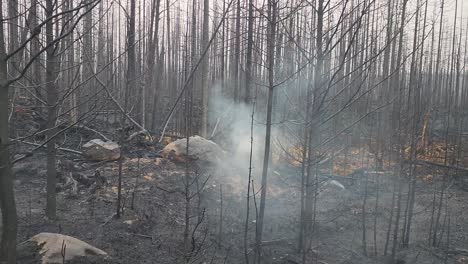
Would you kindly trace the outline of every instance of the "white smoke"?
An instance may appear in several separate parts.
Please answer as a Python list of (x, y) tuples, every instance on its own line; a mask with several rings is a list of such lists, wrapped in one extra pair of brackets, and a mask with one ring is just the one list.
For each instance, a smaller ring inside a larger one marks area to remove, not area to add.
[(253, 137), (252, 158), (252, 174), (257, 175), (261, 173), (263, 157), (265, 136), (264, 116), (255, 108), (254, 115), (253, 136), (252, 133), (252, 117), (253, 105), (248, 105), (242, 102), (236, 102), (232, 99), (218, 93), (210, 97), (209, 117), (210, 127), (215, 128), (213, 134), (213, 129), (207, 133), (213, 137), (211, 139), (217, 143), (227, 151), (228, 155), (226, 162), (223, 166), (222, 170), (236, 170), (232, 173), (238, 175), (247, 181), (252, 137)]

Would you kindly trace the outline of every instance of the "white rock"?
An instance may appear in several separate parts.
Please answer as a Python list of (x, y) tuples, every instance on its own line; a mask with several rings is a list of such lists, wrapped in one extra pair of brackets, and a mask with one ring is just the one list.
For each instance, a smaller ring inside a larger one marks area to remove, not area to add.
[(107, 253), (80, 240), (73, 237), (68, 236), (60, 234), (52, 233), (41, 233), (29, 239), (29, 242), (36, 242), (39, 248), (39, 253), (42, 257), (42, 264), (62, 263), (63, 261), (62, 250), (65, 249), (65, 260), (69, 261), (77, 257), (90, 257), (101, 256), (104, 258), (108, 257)]
[[(188, 158), (192, 160), (212, 163), (216, 163), (224, 159), (225, 153), (215, 142), (206, 139), (200, 136), (193, 136), (189, 138), (189, 145)], [(170, 143), (161, 151), (163, 157), (171, 159), (175, 161), (184, 161), (187, 157), (186, 149), (187, 141), (185, 137), (184, 139), (180, 139)]]

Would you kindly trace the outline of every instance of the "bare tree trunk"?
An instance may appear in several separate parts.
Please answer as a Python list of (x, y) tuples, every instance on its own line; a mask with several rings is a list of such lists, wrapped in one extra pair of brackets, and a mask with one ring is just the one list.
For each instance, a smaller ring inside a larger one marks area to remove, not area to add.
[[(16, 264), (16, 247), (17, 217), (14, 194), (13, 175), (11, 169), (9, 149), (9, 133), (8, 110), (9, 101), (8, 98), (9, 86), (8, 79), (6, 53), (4, 29), (4, 23), (0, 21), (0, 208), (2, 213), (2, 224), (3, 228), (0, 243), (0, 262), (4, 261), (8, 264)], [(3, 21), (3, 9), (0, 3), (0, 20)]]
[(237, 0), (236, 23), (235, 40), (234, 47), (234, 51), (233, 70), (232, 75), (234, 87), (234, 101), (239, 101), (240, 96), (241, 98), (240, 92), (241, 90), (239, 86), (240, 84), (239, 80), (240, 78), (239, 68), (240, 64), (240, 56), (241, 49), (240, 51), (241, 33), (241, 0)]
[[(124, 103), (121, 120), (121, 129), (120, 142), (122, 149), (124, 148), (125, 138), (126, 138), (125, 134), (126, 128), (125, 121), (127, 118), (127, 112), (130, 94), (135, 91), (135, 77), (136, 73), (135, 48), (135, 11), (136, 7), (135, 0), (130, 0), (130, 14), (128, 18), (127, 39), (128, 46), (127, 59), (127, 76), (125, 90), (125, 94)], [(119, 162), (118, 192), (117, 202), (117, 206), (116, 217), (120, 218), (122, 206), (121, 203), (122, 197), (121, 193), (122, 185), (122, 165), (124, 158), (124, 154), (122, 150)]]
[(386, 238), (385, 242), (384, 251), (383, 255), (386, 256), (388, 251), (388, 247), (390, 242), (390, 238), (392, 227), (393, 217), (394, 213), (395, 199), (396, 195), (395, 194), (396, 185), (394, 182), (393, 188), (392, 199), (390, 211), (390, 216), (388, 222), (387, 230), (386, 234)]
[[(92, 13), (90, 9), (91, 5), (87, 5), (86, 10), (88, 12), (85, 16), (83, 20), (83, 46), (81, 51), (82, 55), (82, 61), (89, 61), (88, 63), (84, 63), (83, 67), (82, 76), (83, 79), (86, 79), (90, 77), (94, 71), (94, 63), (93, 40), (93, 22)], [(92, 81), (88, 81), (80, 91), (79, 102), (80, 108), (77, 114), (81, 115), (88, 111), (90, 105), (89, 102), (91, 98), (90, 97), (92, 93), (93, 87)], [(84, 3), (88, 4), (93, 0), (85, 0)]]
[[(159, 90), (159, 74), (160, 76), (159, 70), (155, 71), (155, 60), (159, 62), (155, 57), (159, 57), (159, 48), (158, 41), (160, 13), (160, 4), (161, 0), (153, 0), (151, 9), (148, 44), (147, 43), (148, 51), (146, 79), (145, 82), (146, 89), (152, 90), (152, 94), (153, 96), (151, 112), (152, 112), (151, 119), (151, 128), (154, 129), (156, 128), (156, 115), (158, 103), (158, 98), (161, 96), (158, 94)], [(160, 67), (156, 64), (156, 68)]]
[[(305, 208), (306, 200), (306, 196), (307, 186), (309, 186), (309, 178), (310, 171), (309, 169), (311, 164), (310, 159), (310, 127), (308, 130), (307, 126), (304, 129), (302, 153), (301, 177), (301, 181), (300, 216), (299, 226), (298, 245), (298, 250), (299, 252), (304, 249), (305, 243), (304, 244), (305, 229), (307, 209)], [(312, 92), (309, 84), (306, 93), (307, 93), (306, 98), (307, 101), (306, 106), (305, 121), (307, 125), (310, 121)], [(312, 75), (312, 72), (309, 74)]]
[[(190, 188), (193, 181), (191, 175), (190, 168), (189, 159), (185, 159), (185, 164), (184, 188), (185, 202), (185, 221), (183, 237), (184, 239), (184, 251), (186, 263), (189, 263), (192, 256), (192, 252), (190, 249), (190, 241), (189, 237), (191, 220), (190, 222), (191, 214), (191, 198), (192, 196)], [(184, 111), (185, 123), (185, 133), (186, 143), (185, 148), (187, 157), (189, 157), (190, 149), (190, 135), (192, 134), (193, 100), (193, 85), (190, 89), (185, 90), (185, 107)]]
[[(307, 223), (305, 227), (305, 235), (310, 237), (312, 234), (315, 227), (317, 198), (319, 182), (318, 181), (318, 169), (316, 161), (319, 154), (318, 144), (320, 140), (320, 130), (318, 125), (310, 125), (309, 132), (309, 147), (308, 168), (306, 184), (306, 202), (305, 206), (306, 210), (306, 219)], [(316, 56), (316, 64), (314, 69), (313, 92), (311, 120), (312, 123), (316, 123), (320, 121), (321, 115), (321, 104), (325, 98), (323, 87), (324, 81), (324, 59), (325, 59), (323, 46), (324, 40), (324, 33), (325, 11), (326, 5), (324, 0), (318, 0), (315, 19), (316, 19), (316, 32), (315, 47), (317, 55)], [(315, 176), (314, 183), (312, 183), (310, 179), (312, 175), (311, 170), (313, 169)], [(305, 250), (303, 254), (307, 254)]]
[[(247, 240), (249, 223), (250, 209), (250, 195), (251, 191), (252, 171), (253, 152), (254, 124), (255, 104), (253, 104), (252, 109), (251, 117), (250, 132), (250, 142), (249, 163), (249, 167), (248, 182), (246, 200), (246, 217), (244, 229), (244, 255), (246, 264), (249, 264), (249, 260), (248, 251), (247, 244), (248, 246)], [(251, 194), (254, 196), (255, 194), (256, 193)]]
[(166, 0), (166, 15), (167, 49), (168, 56), (167, 65), (167, 89), (169, 92), (169, 97), (171, 101), (175, 99), (177, 91), (176, 90), (177, 84), (174, 77), (176, 71), (175, 67), (177, 64), (178, 59), (176, 55), (177, 50), (176, 46), (178, 42), (176, 39), (172, 40), (170, 39), (173, 38), (178, 37), (178, 33), (172, 34), (171, 31), (171, 22), (170, 5), (170, 1)]
[(376, 197), (374, 210), (374, 214), (373, 233), (373, 238), (374, 252), (374, 256), (377, 256), (378, 254), (377, 232), (377, 222), (379, 213), (379, 209), (380, 189), (380, 177), (378, 174), (376, 177)]
[(439, 33), (439, 39), (438, 43), (437, 54), (435, 70), (435, 82), (433, 88), (438, 90), (433, 91), (432, 94), (432, 104), (436, 104), (440, 98), (441, 88), (440, 86), (439, 88), (440, 82), (440, 73), (439, 75), (440, 70), (442, 46), (443, 30), (443, 19), (445, 7), (445, 0), (441, 0), (441, 12), (440, 16)]
[(251, 100), (252, 81), (253, 47), (253, 37), (254, 31), (253, 33), (254, 19), (254, 0), (249, 0), (248, 5), (248, 19), (247, 24), (248, 22), (247, 37), (247, 47), (245, 77), (245, 93), (244, 102), (248, 104)]
[[(195, 66), (197, 62), (197, 54), (198, 56), (197, 49), (197, 14), (198, 0), (192, 0), (192, 18), (190, 30), (191, 30), (191, 39), (190, 54), (191, 58), (189, 70), (194, 70)], [(194, 75), (192, 79), (191, 81), (190, 79), (190, 85), (189, 90), (191, 90), (191, 95), (197, 90), (196, 86), (198, 83), (199, 78), (198, 73), (200, 72), (195, 69)], [(192, 127), (192, 124), (190, 123), (189, 127)], [(190, 122), (192, 122), (192, 118), (190, 118)], [(190, 133), (192, 132), (190, 129)]]
[[(402, 69), (397, 68), (396, 73), (393, 80), (393, 84), (397, 87), (396, 91), (398, 94), (398, 104), (394, 103), (394, 112), (395, 116), (392, 118), (399, 118), (392, 121), (397, 122), (398, 126), (397, 135), (395, 139), (397, 144), (399, 144), (399, 151), (397, 159), (399, 159), (400, 165), (400, 169), (398, 173), (398, 193), (396, 202), (397, 204), (395, 218), (395, 227), (393, 231), (393, 237), (392, 256), (391, 254), (392, 261), (395, 261), (396, 254), (397, 250), (398, 236), (400, 224), (401, 207), (402, 195), (402, 174), (404, 173), (403, 166), (404, 155), (405, 155), (404, 149), (404, 145), (401, 128), (402, 124), (401, 115), (401, 110), (403, 99), (403, 91), (402, 86), (405, 84), (400, 79)], [(406, 11), (408, 0), (403, 0), (402, 7), (402, 11), (401, 24), (399, 28), (399, 41), (397, 58), (396, 63), (396, 67), (400, 67), (403, 54), (403, 50), (404, 28), (406, 20)]]
[(275, 52), (276, 30), (277, 8), (277, 4), (276, 0), (268, 0), (268, 24), (267, 41), (268, 45), (267, 52), (268, 87), (268, 93), (267, 112), (266, 125), (265, 146), (263, 164), (262, 172), (261, 191), (259, 214), (257, 222), (256, 245), (256, 255), (258, 259), (261, 263), (262, 250), (261, 246), (262, 240), (264, 221), (264, 216), (266, 203), (268, 171), (270, 158), (270, 149), (272, 118), (273, 103), (274, 83), (275, 61)]
[[(415, 65), (416, 56), (417, 50), (416, 51), (417, 39), (417, 30), (415, 30), (414, 40), (413, 45), (413, 56), (412, 65), (413, 63), (412, 72), (410, 78), (410, 85), (416, 88), (414, 99), (414, 104), (413, 104), (415, 108), (413, 117), (411, 145), (411, 159), (414, 160), (417, 158), (417, 140), (416, 136), (417, 132), (417, 128), (420, 122), (421, 114), (422, 114), (420, 106), (420, 85), (419, 76), (421, 76), (423, 67), (422, 63), (422, 59), (424, 50), (424, 39), (422, 43), (420, 56), (419, 65)], [(408, 247), (410, 238), (411, 228), (413, 217), (414, 206), (416, 193), (416, 166), (411, 163), (410, 166), (411, 179), (410, 180), (409, 203), (408, 213), (403, 240), (403, 246)], [(426, 0), (425, 6), (425, 10), (423, 22), (423, 31), (422, 36), (425, 37), (426, 24), (427, 16), (427, 6), (428, 4)], [(419, 0), (417, 2), (418, 8), (416, 17), (415, 22), (415, 27), (418, 28), (419, 21)], [(419, 72), (420, 73), (416, 74), (416, 67), (419, 67)], [(417, 79), (411, 80), (411, 79), (416, 78), (417, 75), (418, 77)]]
[(366, 209), (367, 205), (368, 187), (368, 176), (366, 172), (365, 177), (365, 179), (364, 194), (362, 206), (362, 245), (363, 253), (366, 257), (367, 255), (367, 229), (366, 222), (367, 214)]
[[(9, 37), (8, 35), (9, 43), (9, 48), (10, 52), (11, 52), (18, 48), (18, 40), (19, 42), (18, 35), (19, 20), (18, 11), (18, 0), (7, 0), (8, 8), (8, 13)], [(20, 56), (14, 56), (8, 60), (10, 74), (17, 75), (18, 71), (19, 62)]]
[[(70, 95), (68, 99), (68, 109), (70, 121), (73, 123), (78, 123), (78, 112), (77, 91), (73, 90), (76, 86), (74, 85), (75, 71), (74, 67), (75, 59), (75, 52), (74, 33), (71, 31), (70, 35), (63, 40), (63, 46), (66, 50), (64, 56), (65, 60), (64, 64), (66, 69), (64, 73), (64, 85), (68, 87), (71, 91)], [(69, 31), (72, 30), (73, 16), (72, 14), (68, 14), (64, 16), (64, 20), (70, 21), (68, 25), (64, 26), (68, 32)], [(73, 1), (66, 1), (63, 6), (63, 11), (69, 10), (73, 8)], [(33, 77), (34, 79), (35, 72), (40, 73), (40, 64), (37, 62), (32, 66), (38, 68), (33, 71)], [(31, 54), (37, 54), (39, 47), (39, 40), (32, 40), (37, 43), (36, 51)], [(35, 85), (39, 86), (40, 82), (39, 79), (35, 79), (34, 84)], [(35, 2), (37, 0), (32, 0)], [(36, 88), (39, 90), (39, 87)]]
[[(36, 97), (35, 104), (35, 109), (41, 116), (42, 110), (43, 103), (41, 90), (40, 86), (41, 80), (41, 67), (39, 62), (35, 61), (31, 67), (31, 81), (34, 88), (35, 96)], [(29, 29), (31, 35), (35, 31), (38, 24), (37, 7), (37, 0), (32, 0), (30, 10), (30, 22)], [(30, 44), (31, 46), (31, 55), (39, 54), (40, 44), (38, 36), (37, 36), (32, 39)]]
[[(57, 117), (57, 111), (58, 91), (56, 86), (56, 82), (58, 73), (58, 63), (56, 60), (55, 49), (55, 45), (52, 44), (54, 40), (53, 23), (52, 19), (46, 23), (46, 43), (51, 46), (46, 50), (46, 58), (47, 62), (46, 67), (46, 77), (47, 97), (48, 109), (47, 128), (49, 129), (47, 133), (47, 138), (49, 141), (47, 144), (47, 193), (46, 214), (49, 219), (56, 219), (56, 185), (57, 181), (56, 158), (56, 139), (53, 137), (56, 132), (55, 125)], [(46, 17), (51, 18), (54, 12), (54, 0), (46, 0)]]
[(135, 20), (136, 6), (136, 0), (130, 0), (130, 13), (128, 18), (127, 39), (128, 50), (127, 57), (127, 74), (125, 94), (125, 101), (124, 108), (126, 112), (128, 105), (128, 100), (131, 94), (136, 92), (137, 87), (136, 86), (136, 44), (135, 40), (136, 36), (135, 31), (136, 33), (136, 24)]
[[(226, 41), (227, 37), (226, 38), (227, 32), (228, 24), (225, 23), (229, 21), (230, 20), (224, 20), (223, 18), (222, 23), (222, 28), (221, 45), (221, 49), (220, 53), (221, 57), (220, 64), (221, 82), (224, 87), (225, 78), (226, 66), (225, 60), (228, 56), (225, 56), (226, 45)], [(226, 13), (226, 1), (223, 1), (223, 14)]]
[[(202, 58), (201, 71), (202, 107), (201, 135), (204, 137), (207, 137), (208, 121), (208, 113), (209, 101), (208, 103), (209, 95), (208, 76), (208, 72), (209, 56), (207, 55)], [(208, 36), (209, 28), (209, 0), (204, 0), (203, 14), (203, 22), (202, 45), (202, 52), (207, 48), (209, 40), (209, 34)]]
[[(10, 53), (18, 48), (19, 37), (18, 32), (19, 25), (18, 6), (18, 0), (7, 0), (8, 8), (8, 14), (9, 36), (8, 35), (9, 43), (9, 47)], [(8, 73), (13, 76), (17, 76), (19, 72), (20, 61), (22, 58), (21, 53), (13, 56), (8, 60)], [(14, 107), (10, 109), (10, 131), (14, 136), (15, 132), (15, 125), (14, 127), (15, 114)], [(9, 96), (12, 106), (14, 104), (16, 93), (13, 88), (9, 90), (10, 94)]]

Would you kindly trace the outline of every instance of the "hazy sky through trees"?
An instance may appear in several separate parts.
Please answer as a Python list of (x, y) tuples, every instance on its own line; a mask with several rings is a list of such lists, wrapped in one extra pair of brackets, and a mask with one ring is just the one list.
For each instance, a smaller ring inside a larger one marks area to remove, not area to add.
[[(187, 21), (190, 17), (189, 15), (191, 11), (186, 9), (192, 7), (192, 1), (182, 0), (171, 0), (170, 5), (171, 12), (175, 12), (175, 15), (171, 17), (171, 21), (175, 23), (177, 19), (183, 29), (188, 25)], [(452, 27), (454, 19), (456, 0), (445, 0), (444, 13), (444, 28), (447, 29)], [(440, 15), (441, 0), (429, 0), (427, 23), (429, 27), (433, 24), (435, 14), (436, 20), (436, 25)], [(457, 25), (458, 30), (461, 26), (465, 28), (468, 17), (468, 0), (458, 0), (458, 10), (457, 14), (458, 18)], [(211, 32), (216, 17), (216, 22), (222, 14), (223, 1), (228, 2), (228, 0), (211, 0), (210, 15), (211, 22), (210, 27)], [(410, 16), (411, 20), (406, 26), (405, 33), (412, 33), (414, 17), (413, 15), (416, 7), (416, 0), (409, 0), (407, 12)], [(137, 10), (144, 11), (147, 13), (146, 18), (148, 20), (150, 9), (151, 0), (137, 0)], [(126, 25), (126, 19), (123, 12), (120, 16), (114, 16), (114, 24), (120, 24), (123, 30)], [(376, 0), (377, 6), (380, 6), (382, 16), (386, 16), (385, 7), (389, 0)], [(118, 10), (122, 11), (122, 7), (127, 8), (125, 1), (117, 5), (115, 1), (113, 5), (116, 11)], [(137, 12), (136, 22), (138, 26), (143, 20), (143, 13)], [(280, 5), (285, 6), (290, 5), (291, 0), (279, 0)], [(242, 0), (241, 4), (243, 8), (241, 12), (246, 12), (246, 1)], [(234, 20), (234, 11), (231, 7), (231, 12), (227, 17)], [(165, 20), (166, 12), (161, 12), (161, 19)], [(262, 3), (258, 0), (256, 5), (259, 9)], [(422, 0), (420, 2), (422, 10), (424, 7), (424, 1)], [(164, 23), (161, 23), (161, 37), (163, 31)], [(199, 4), (199, 8), (201, 8), (202, 0), (197, 0)], [(121, 34), (119, 37), (125, 40), (125, 34)], [(166, 3), (164, 0), (161, 4), (164, 9)], [(102, 0), (112, 4), (113, 0)], [(340, 13), (338, 8), (336, 12), (336, 17)], [(437, 25), (434, 30), (438, 32)], [(218, 10), (215, 14), (216, 5)], [(137, 32), (137, 39), (145, 36), (138, 37)], [(408, 48), (412, 48), (409, 44)], [(337, 0), (331, 2), (338, 2)], [(294, 2), (300, 2), (297, 0)]]

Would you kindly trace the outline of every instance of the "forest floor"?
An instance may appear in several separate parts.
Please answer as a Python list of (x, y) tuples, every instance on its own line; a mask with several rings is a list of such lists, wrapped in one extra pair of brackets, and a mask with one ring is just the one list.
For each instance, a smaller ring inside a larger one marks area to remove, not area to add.
[[(183, 233), (186, 201), (184, 191), (185, 166), (157, 156), (160, 147), (136, 145), (125, 156), (123, 167), (123, 213), (120, 219), (115, 218), (118, 176), (118, 162), (95, 163), (82, 160), (79, 156), (60, 151), (58, 158), (61, 162), (72, 161), (73, 168), (62, 169), (61, 174), (74, 173), (92, 177), (98, 168), (101, 175), (107, 178), (108, 184), (94, 194), (80, 184), (79, 192), (75, 195), (66, 190), (58, 193), (57, 202), (57, 219), (52, 221), (45, 218), (46, 155), (43, 151), (36, 152), (34, 156), (19, 162), (14, 165), (16, 197), (19, 219), (18, 242), (24, 241), (40, 232), (62, 233), (85, 241), (107, 252), (112, 258), (112, 263), (184, 263)], [(353, 177), (334, 178), (345, 186), (345, 190), (326, 189), (318, 194), (315, 230), (306, 263), (356, 263), (388, 263), (388, 257), (383, 257), (393, 193), (393, 178), (386, 173), (357, 174)], [(191, 244), (194, 252), (189, 263), (245, 263), (244, 252), (244, 239), (247, 175), (241, 176), (236, 168), (224, 169), (223, 171), (199, 172), (201, 182), (206, 182), (201, 193), (201, 203), (192, 198), (191, 236), (198, 219), (201, 219)], [(292, 167), (285, 169), (273, 169), (269, 181), (264, 232), (264, 251), (266, 263), (302, 263), (302, 254), (297, 252), (297, 241), (300, 204), (300, 169)], [(468, 256), (457, 254), (445, 254), (446, 248), (432, 249), (428, 244), (429, 229), (434, 191), (435, 176), (432, 181), (418, 179), (413, 229), (409, 248), (398, 250), (397, 256), (408, 263), (443, 263), (447, 255), (447, 263), (468, 263)], [(450, 234), (450, 249), (468, 249), (468, 192), (455, 184), (449, 189), (450, 209), (442, 214), (441, 222), (450, 221), (450, 229), (444, 230)], [(248, 254), (252, 256), (255, 228), (255, 200), (251, 202), (248, 237)], [(420, 169), (419, 179), (430, 174), (443, 175), (444, 171), (439, 168)], [(363, 213), (365, 217), (367, 257), (362, 250), (363, 224)], [(364, 186), (367, 182), (366, 212), (363, 211)], [(259, 180), (255, 179), (254, 189), (257, 193)], [(403, 187), (402, 192), (404, 201), (408, 191)], [(92, 139), (91, 135), (86, 135), (82, 140)], [(391, 254), (391, 238), (387, 254)], [(375, 206), (377, 195), (379, 199), (376, 211)], [(441, 244), (445, 243), (446, 238), (443, 234)]]

